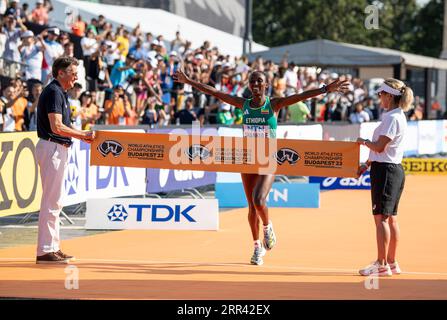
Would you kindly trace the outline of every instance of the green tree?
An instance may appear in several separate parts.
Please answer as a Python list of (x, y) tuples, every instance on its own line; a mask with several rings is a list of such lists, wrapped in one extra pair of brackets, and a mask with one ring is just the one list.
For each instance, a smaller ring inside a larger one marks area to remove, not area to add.
[[(316, 39), (326, 39), (335, 41), (367, 45), (371, 46), (391, 48), (404, 51), (421, 52), (414, 44), (415, 21), (417, 21), (421, 11), (415, 0), (340, 0), (336, 1), (326, 0), (259, 0), (254, 3), (253, 14), (254, 18), (253, 25), (253, 32), (254, 40), (269, 46), (276, 46)], [(366, 29), (365, 24), (366, 14), (364, 9), (372, 3), (379, 8), (379, 29)], [(442, 0), (431, 0), (434, 2)], [(426, 21), (428, 25), (430, 20)]]
[(421, 9), (416, 17), (415, 22), (414, 32), (410, 42), (410, 48), (411, 52), (439, 58), (442, 50), (443, 28), (444, 0), (431, 0), (426, 6)]

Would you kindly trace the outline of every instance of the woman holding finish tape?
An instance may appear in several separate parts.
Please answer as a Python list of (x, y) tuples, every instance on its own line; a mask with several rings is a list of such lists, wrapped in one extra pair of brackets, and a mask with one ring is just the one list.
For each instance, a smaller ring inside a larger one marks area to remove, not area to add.
[(363, 276), (375, 275), (382, 276), (388, 276), (401, 273), (396, 257), (396, 252), (400, 234), (397, 217), (398, 204), (405, 184), (405, 173), (401, 164), (404, 150), (403, 141), (407, 126), (405, 112), (411, 107), (413, 100), (413, 91), (401, 81), (396, 79), (387, 79), (377, 91), (381, 102), (381, 107), (385, 110), (380, 125), (375, 129), (372, 140), (358, 138), (357, 142), (369, 148), (370, 152), (368, 162), (360, 166), (358, 172), (359, 176), (371, 166), (371, 187), (372, 209), (375, 221), (378, 256), (376, 261), (363, 269), (358, 271)]
[[(349, 82), (337, 80), (323, 87), (287, 97), (269, 98), (266, 94), (266, 90), (269, 85), (266, 75), (260, 71), (253, 71), (249, 77), (249, 88), (253, 98), (247, 99), (222, 92), (213, 87), (193, 80), (185, 74), (181, 67), (174, 76), (175, 81), (188, 84), (200, 91), (212, 96), (243, 111), (243, 133), (245, 137), (276, 138), (277, 117), (279, 110), (293, 104), (328, 92), (347, 91)], [(251, 264), (258, 265), (263, 265), (263, 257), (267, 250), (272, 249), (276, 242), (276, 237), (270, 220), (266, 203), (266, 199), (270, 191), (275, 178), (272, 174), (263, 175), (259, 174), (245, 174), (241, 174), (249, 209), (248, 218), (254, 242), (254, 252), (251, 259)], [(262, 222), (264, 238), (262, 244), (259, 235)]]

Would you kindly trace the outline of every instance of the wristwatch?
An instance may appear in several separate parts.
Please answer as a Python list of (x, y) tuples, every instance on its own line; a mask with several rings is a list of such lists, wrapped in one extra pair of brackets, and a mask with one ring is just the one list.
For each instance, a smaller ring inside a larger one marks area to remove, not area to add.
[(327, 87), (328, 86), (324, 85), (320, 88), (322, 92), (323, 93), (327, 93), (328, 91)]

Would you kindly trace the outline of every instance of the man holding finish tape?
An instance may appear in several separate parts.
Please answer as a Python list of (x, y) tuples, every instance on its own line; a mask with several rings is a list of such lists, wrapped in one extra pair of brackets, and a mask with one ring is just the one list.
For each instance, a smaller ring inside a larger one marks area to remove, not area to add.
[(70, 117), (70, 110), (66, 90), (72, 88), (77, 79), (77, 59), (71, 57), (63, 56), (54, 61), (52, 69), (53, 80), (42, 92), (39, 99), (37, 109), (37, 131), (39, 140), (36, 146), (36, 156), (40, 169), (42, 184), (42, 196), (39, 217), (37, 254), (36, 263), (41, 264), (66, 263), (75, 258), (63, 253), (60, 249), (60, 220), (59, 216), (61, 212), (64, 188), (63, 184), (65, 172), (69, 157), (69, 149), (72, 143), (71, 139), (76, 138), (91, 143), (95, 137), (95, 131), (82, 131), (72, 128)]

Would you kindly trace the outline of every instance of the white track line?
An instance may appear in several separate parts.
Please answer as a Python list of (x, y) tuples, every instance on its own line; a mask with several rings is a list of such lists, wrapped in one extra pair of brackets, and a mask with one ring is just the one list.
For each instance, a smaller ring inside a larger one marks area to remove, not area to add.
[[(111, 259), (82, 259), (78, 258), (73, 263), (82, 262), (116, 263), (141, 264), (171, 264), (197, 266), (199, 267), (212, 266), (243, 267), (265, 269), (282, 269), (289, 270), (312, 271), (317, 271), (323, 273), (332, 273), (336, 272), (343, 273), (348, 273), (358, 275), (358, 269), (325, 268), (315, 267), (286, 266), (279, 266), (269, 265), (257, 266), (240, 264), (224, 263), (209, 263), (193, 262), (167, 261), (145, 260), (133, 260)], [(447, 276), (447, 273), (427, 272), (409, 272), (402, 272), (402, 274), (411, 275), (428, 275)], [(5, 262), (14, 261), (36, 261), (32, 258), (0, 258), (0, 262), (5, 261)]]

